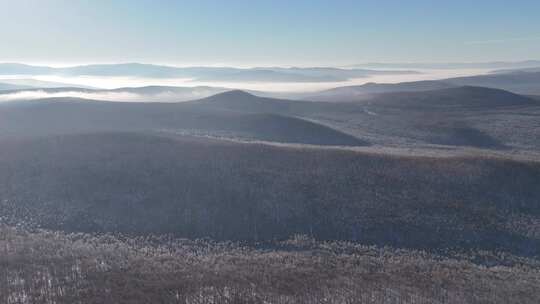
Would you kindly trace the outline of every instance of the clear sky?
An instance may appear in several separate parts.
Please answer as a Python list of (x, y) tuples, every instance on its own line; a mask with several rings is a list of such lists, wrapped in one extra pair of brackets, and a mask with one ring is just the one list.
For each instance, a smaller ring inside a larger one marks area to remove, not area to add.
[(183, 65), (198, 64), (253, 65), (337, 65), (370, 62), (447, 62), (540, 59), (540, 0), (455, 0), (451, 1), (425, 0), (389, 0), (369, 1), (355, 0), (195, 0), (191, 1), (143, 0), (0, 0), (0, 62), (55, 63), (133, 62), (160, 63)]

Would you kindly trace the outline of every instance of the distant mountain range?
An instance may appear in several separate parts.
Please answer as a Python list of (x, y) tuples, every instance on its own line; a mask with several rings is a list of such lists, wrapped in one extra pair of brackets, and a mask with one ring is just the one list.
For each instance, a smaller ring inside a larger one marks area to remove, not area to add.
[(0, 83), (0, 91), (5, 90), (20, 90), (31, 89), (34, 87), (30, 86), (20, 85), (8, 83)]
[(395, 68), (418, 69), (516, 69), (536, 67), (540, 67), (540, 60), (528, 60), (526, 61), (506, 62), (502, 61), (490, 62), (468, 62), (446, 63), (437, 62), (429, 63), (371, 63), (357, 64), (349, 66), (355, 68), (372, 68), (376, 69), (381, 68), (390, 68), (397, 69)]
[(136, 63), (116, 64), (102, 64), (57, 68), (42, 66), (36, 66), (13, 63), (2, 63), (0, 67), (0, 75), (50, 75), (73, 76), (117, 76), (155, 78), (185, 78), (197, 81), (212, 81), (221, 82), (232, 81), (255, 82), (337, 82), (357, 78), (367, 77), (373, 75), (393, 75), (414, 74), (418, 72), (401, 70), (391, 71), (380, 71), (365, 69), (346, 69), (321, 67), (307, 68), (283, 68), (279, 67), (257, 68), (205, 67), (177, 67)]
[(530, 67), (532, 68), (527, 68), (509, 69), (502, 69), (493, 71), (492, 73), (521, 73), (526, 72), (524, 73), (535, 72), (540, 72), (540, 67)]

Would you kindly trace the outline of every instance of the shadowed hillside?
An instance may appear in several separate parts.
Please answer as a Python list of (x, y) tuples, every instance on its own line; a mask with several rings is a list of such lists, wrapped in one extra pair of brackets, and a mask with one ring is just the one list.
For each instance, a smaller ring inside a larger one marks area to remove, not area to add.
[(188, 103), (189, 105), (202, 108), (221, 109), (240, 112), (257, 113), (282, 113), (280, 114), (290, 113), (292, 107), (296, 104), (302, 104), (292, 101), (261, 97), (256, 96), (246, 92), (238, 90), (234, 90), (232, 91), (226, 92)]
[(514, 93), (530, 95), (536, 95), (540, 94), (540, 72), (532, 70), (529, 72), (519, 72), (497, 73), (490, 74), (447, 79), (444, 81), (457, 85), (479, 86), (502, 89), (514, 92)]
[(132, 131), (167, 130), (173, 132), (189, 133), (255, 140), (325, 145), (365, 145), (366, 142), (344, 133), (319, 124), (294, 117), (283, 116), (276, 113), (268, 113), (262, 108), (254, 113), (247, 111), (237, 111), (186, 104), (148, 103), (124, 103), (104, 102), (70, 98), (59, 98), (30, 101), (22, 101), (0, 104), (0, 134), (4, 136), (29, 136), (55, 134), (68, 134), (101, 131)]
[(477, 87), (459, 87), (421, 92), (405, 92), (377, 94), (348, 103), (334, 103), (327, 105), (323, 103), (314, 103), (310, 105), (303, 103), (298, 115), (307, 117), (341, 130), (375, 144), (415, 147), (429, 145), (459, 146), (501, 150), (513, 149), (536, 150), (540, 149), (540, 127), (537, 122), (540, 117), (540, 101), (501, 90)]
[(537, 103), (529, 98), (502, 90), (479, 87), (466, 86), (464, 87), (452, 88), (419, 92), (410, 92), (388, 93), (375, 96), (368, 101), (362, 102), (370, 105), (388, 107), (401, 107), (407, 109), (417, 109), (428, 110), (435, 107), (458, 108), (484, 108), (491, 109), (499, 107), (506, 107), (530, 105), (536, 105)]
[(413, 92), (418, 92), (454, 88), (462, 86), (472, 86), (485, 87), (510, 91), (517, 94), (530, 95), (540, 95), (540, 73), (537, 68), (520, 71), (502, 71), (490, 74), (451, 78), (440, 80), (435, 80), (419, 81), (396, 83), (368, 83), (363, 85), (339, 87), (333, 89), (321, 91), (313, 94), (305, 94), (301, 99), (317, 101), (336, 102), (352, 102), (368, 98), (372, 95), (384, 93)]
[(450, 88), (455, 87), (455, 85), (441, 81), (415, 81), (417, 82), (389, 83), (368, 83), (363, 85), (340, 87), (323, 91), (305, 96), (303, 99), (315, 101), (340, 102), (352, 102), (363, 99), (366, 99), (375, 94), (401, 92), (418, 92)]
[(540, 142), (534, 139), (540, 137), (540, 128), (536, 122), (540, 114), (540, 104), (537, 100), (501, 90), (477, 87), (457, 87), (438, 90), (376, 94), (351, 103), (338, 103), (283, 100), (258, 97), (239, 91), (228, 92), (189, 103), (193, 107), (251, 113), (268, 112), (307, 118), (346, 132), (371, 143), (403, 146), (440, 145), (502, 150), (515, 149), (533, 149), (540, 146)]
[(190, 102), (170, 104), (162, 103), (120, 103), (91, 101), (79, 99), (53, 99), (15, 102), (0, 104), (0, 132), (5, 135), (36, 135), (59, 134), (99, 131), (128, 131), (157, 130), (253, 140), (326, 145), (360, 146), (373, 143), (381, 146), (422, 147), (429, 149), (428, 145), (441, 145), (455, 147), (470, 147), (508, 151), (513, 149), (530, 151), (540, 147), (540, 129), (536, 121), (540, 115), (540, 104), (537, 100), (501, 90), (475, 87), (459, 87), (432, 91), (376, 94), (368, 98), (351, 103), (340, 103), (297, 101), (258, 97), (241, 91), (230, 91)]

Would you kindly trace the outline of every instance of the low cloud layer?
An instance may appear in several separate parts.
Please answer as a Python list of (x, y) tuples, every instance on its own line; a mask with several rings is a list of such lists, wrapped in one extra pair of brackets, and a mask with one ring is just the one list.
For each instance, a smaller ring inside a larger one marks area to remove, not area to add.
[[(24, 85), (39, 85), (39, 88), (22, 91), (0, 91), (0, 102), (4, 102), (53, 98), (79, 98), (93, 100), (124, 102), (181, 102), (203, 98), (229, 90), (236, 89), (246, 90), (264, 96), (286, 98), (293, 98), (298, 94), (311, 93), (343, 86), (361, 85), (368, 82), (387, 83), (407, 82), (411, 81), (440, 79), (489, 73), (488, 69), (462, 69), (446, 70), (426, 69), (417, 74), (393, 75), (380, 75), (336, 83), (255, 83), (235, 82), (218, 84), (210, 82), (192, 83), (187, 84), (183, 79), (159, 79), (104, 77), (59, 77), (31, 76), (25, 75)], [(96, 90), (71, 88), (67, 89), (61, 88), (66, 86), (75, 87), (82, 85), (104, 88)], [(11, 83), (15, 80), (21, 80), (12, 76), (8, 78), (0, 79), (0, 83)]]
[(188, 92), (184, 93), (170, 92), (163, 92), (155, 94), (142, 94), (130, 92), (118, 91), (120, 92), (102, 91), (93, 92), (75, 91), (49, 92), (42, 90), (32, 90), (30, 91), (23, 91), (0, 94), (0, 102), (5, 102), (25, 100), (31, 100), (51, 98), (79, 98), (93, 100), (125, 102), (179, 102), (202, 98), (212, 95), (213, 92)]

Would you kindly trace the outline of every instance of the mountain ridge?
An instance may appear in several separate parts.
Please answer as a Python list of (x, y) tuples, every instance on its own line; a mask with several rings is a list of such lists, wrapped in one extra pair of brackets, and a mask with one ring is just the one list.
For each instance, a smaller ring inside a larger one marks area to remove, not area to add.
[(150, 64), (134, 63), (112, 64), (96, 64), (57, 68), (13, 63), (0, 63), (0, 75), (56, 75), (79, 76), (125, 76), (159, 78), (188, 78), (199, 81), (249, 81), (284, 82), (336, 82), (343, 81), (353, 78), (359, 78), (371, 75), (379, 75), (383, 74), (394, 75), (413, 74), (418, 72), (401, 70), (387, 71), (382, 71), (362, 69), (318, 68), (245, 68), (196, 66), (190, 67), (179, 67)]

